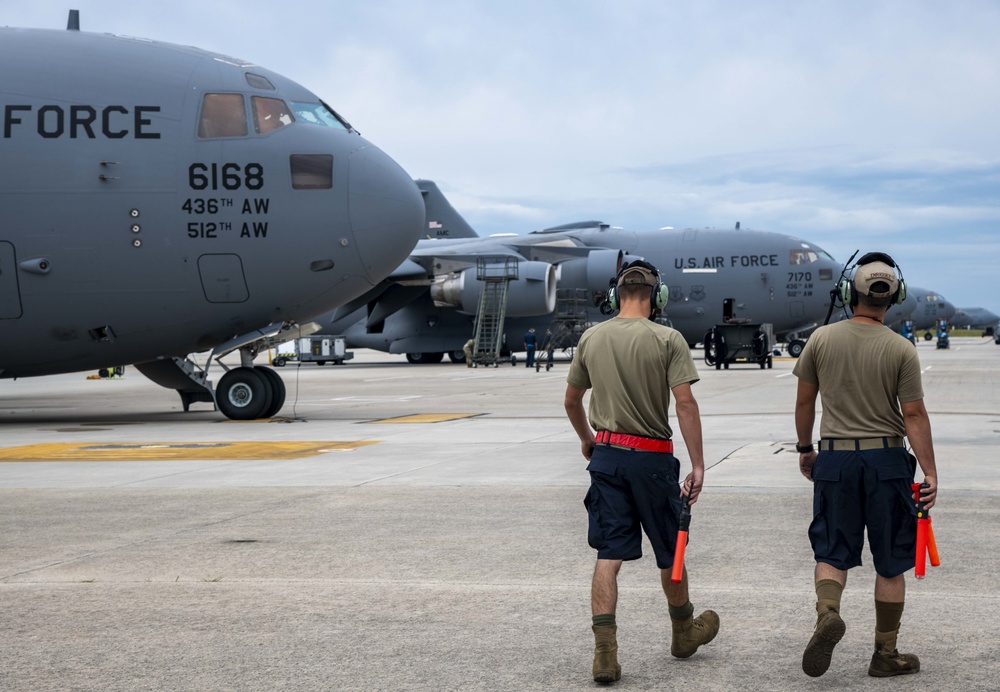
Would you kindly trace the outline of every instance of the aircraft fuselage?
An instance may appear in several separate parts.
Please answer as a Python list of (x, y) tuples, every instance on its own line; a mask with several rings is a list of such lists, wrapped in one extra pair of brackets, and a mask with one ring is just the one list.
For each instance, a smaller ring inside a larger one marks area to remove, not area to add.
[(197, 49), (131, 38), (66, 31), (0, 29), (0, 153), (5, 164), (0, 170), (0, 377), (33, 376), (133, 363), (205, 350), (265, 325), (302, 320), (331, 309), (368, 290), (408, 256), (423, 227), (423, 204), (411, 179), (391, 159), (352, 130), (307, 89), (259, 66)]

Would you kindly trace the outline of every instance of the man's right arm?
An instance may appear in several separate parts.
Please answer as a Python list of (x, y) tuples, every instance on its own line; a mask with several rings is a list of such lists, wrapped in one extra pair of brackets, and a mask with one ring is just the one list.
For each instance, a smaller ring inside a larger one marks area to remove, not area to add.
[(675, 386), (671, 390), (675, 403), (675, 408), (678, 424), (685, 443), (692, 466), (692, 471), (685, 480), (682, 494), (687, 494), (689, 504), (694, 504), (702, 489), (704, 474), (703, 436), (700, 418), (700, 410), (692, 391), (690, 382)]
[(907, 437), (913, 452), (924, 474), (924, 482), (930, 487), (921, 489), (921, 499), (926, 509), (930, 509), (936, 501), (937, 483), (937, 473), (929, 417), (922, 399), (900, 404)]

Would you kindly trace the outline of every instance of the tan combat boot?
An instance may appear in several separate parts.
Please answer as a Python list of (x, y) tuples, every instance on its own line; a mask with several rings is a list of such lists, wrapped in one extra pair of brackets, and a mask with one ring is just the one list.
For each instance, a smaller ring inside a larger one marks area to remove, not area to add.
[(822, 609), (818, 616), (815, 631), (803, 654), (802, 663), (802, 668), (805, 673), (812, 677), (822, 676), (830, 666), (832, 655), (834, 649), (846, 632), (846, 625), (838, 613), (834, 610)]
[(593, 678), (595, 682), (609, 683), (619, 680), (621, 676), (621, 668), (617, 660), (617, 656), (616, 625), (593, 625), (592, 629), (595, 636), (595, 652), (593, 666)]
[(687, 658), (694, 654), (700, 646), (711, 642), (718, 633), (720, 626), (720, 620), (717, 614), (711, 610), (707, 610), (694, 619), (689, 615), (685, 618), (675, 618), (671, 616), (672, 630), (671, 654), (678, 658)]
[(871, 677), (886, 677), (909, 674), (919, 672), (920, 666), (919, 660), (916, 655), (899, 653), (896, 649), (897, 630), (886, 633), (876, 631), (875, 640), (875, 648), (868, 672)]

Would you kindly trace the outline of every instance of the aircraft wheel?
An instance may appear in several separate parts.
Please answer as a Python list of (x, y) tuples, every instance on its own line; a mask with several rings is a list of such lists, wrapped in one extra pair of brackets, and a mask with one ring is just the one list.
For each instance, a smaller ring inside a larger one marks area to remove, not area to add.
[(406, 356), (408, 362), (412, 364), (431, 364), (443, 362), (444, 352), (430, 352), (428, 353), (407, 353)]
[(281, 376), (269, 368), (263, 367), (259, 367), (254, 370), (270, 381), (272, 392), (272, 397), (270, 406), (263, 413), (262, 418), (270, 418), (276, 415), (284, 405), (286, 397), (286, 388)]
[(464, 351), (448, 351), (448, 356), (452, 363), (462, 364), (466, 362)]
[(226, 417), (236, 420), (251, 420), (260, 418), (269, 409), (273, 396), (273, 388), (270, 379), (250, 367), (239, 367), (228, 372), (222, 377), (216, 391), (216, 401), (220, 410)]
[(790, 356), (794, 358), (798, 358), (801, 354), (804, 348), (805, 344), (802, 340), (794, 340), (789, 343), (787, 347), (787, 351)]
[(926, 332), (924, 335), (924, 341), (928, 341), (932, 340), (933, 336), (931, 332)]

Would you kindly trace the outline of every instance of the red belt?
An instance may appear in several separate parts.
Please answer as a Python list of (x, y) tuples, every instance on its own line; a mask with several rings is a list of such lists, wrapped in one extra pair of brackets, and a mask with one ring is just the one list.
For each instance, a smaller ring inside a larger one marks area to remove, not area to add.
[(661, 453), (673, 453), (673, 442), (668, 439), (661, 439), (604, 431), (597, 431), (595, 438), (595, 443), (602, 444), (611, 444), (646, 451)]

